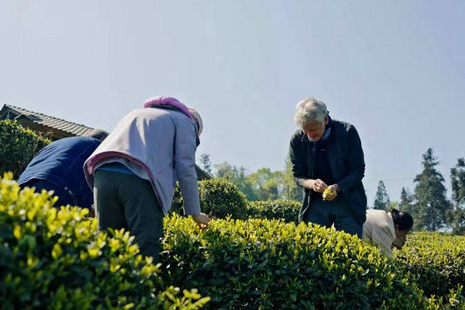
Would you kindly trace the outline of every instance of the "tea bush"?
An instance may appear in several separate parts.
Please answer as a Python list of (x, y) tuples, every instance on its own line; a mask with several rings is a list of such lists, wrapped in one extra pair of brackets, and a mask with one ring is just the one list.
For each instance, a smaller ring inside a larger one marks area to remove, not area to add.
[(49, 139), (40, 136), (31, 130), (23, 127), (15, 121), (5, 120), (0, 120), (0, 177), (5, 172), (9, 171), (13, 172), (15, 178), (18, 178), (35, 155), (40, 150), (51, 142)]
[(395, 257), (400, 263), (400, 267), (411, 273), (418, 281), (419, 287), (423, 289), (426, 295), (446, 296), (451, 289), (455, 289), (460, 285), (465, 284), (465, 236), (457, 236), (436, 232), (415, 232), (409, 239), (403, 249), (399, 251), (395, 251)]
[(57, 198), (51, 198), (48, 192), (34, 193), (29, 187), (21, 191), (11, 174), (0, 180), (0, 309), (149, 309), (199, 309), (209, 298), (201, 298), (195, 290), (179, 293), (179, 289), (165, 287), (159, 275), (161, 265), (153, 265), (150, 258), (139, 255), (139, 249), (128, 232), (97, 233), (97, 221), (86, 216), (89, 211), (76, 207), (62, 207), (58, 210), (52, 206)]
[(182, 287), (195, 287), (199, 289), (200, 294), (211, 297), (211, 301), (205, 307), (209, 309), (443, 309), (442, 300), (425, 298), (422, 291), (408, 279), (407, 275), (397, 271), (392, 261), (380, 255), (376, 248), (368, 246), (356, 237), (315, 226), (257, 219), (245, 221), (228, 219), (212, 221), (206, 230), (200, 232), (191, 220), (175, 215), (165, 218), (165, 233), (162, 257), (163, 266), (166, 270), (167, 281), (174, 285)]
[[(283, 219), (287, 222), (297, 222), (299, 212), (301, 204), (300, 202), (289, 200), (280, 200), (256, 201), (248, 202), (245, 197), (234, 184), (222, 179), (212, 179), (198, 182), (199, 186), (199, 194), (202, 211), (215, 218), (225, 218), (230, 217), (234, 219), (260, 218), (265, 219)], [(171, 211), (178, 214), (184, 214), (182, 209), (183, 201), (179, 186), (177, 186), (175, 192)]]
[[(231, 217), (235, 219), (247, 219), (247, 202), (244, 194), (241, 193), (235, 185), (227, 181), (220, 179), (207, 180), (199, 181), (199, 193), (202, 212), (203, 212), (215, 218), (222, 218)], [(172, 211), (179, 214), (183, 214), (183, 201), (178, 185), (175, 191), (172, 207)]]
[(287, 222), (293, 222), (297, 223), (299, 211), (302, 203), (296, 201), (290, 200), (270, 200), (268, 201), (253, 201), (248, 203), (248, 209), (247, 213), (250, 218), (259, 218), (272, 220), (275, 219), (282, 219)]

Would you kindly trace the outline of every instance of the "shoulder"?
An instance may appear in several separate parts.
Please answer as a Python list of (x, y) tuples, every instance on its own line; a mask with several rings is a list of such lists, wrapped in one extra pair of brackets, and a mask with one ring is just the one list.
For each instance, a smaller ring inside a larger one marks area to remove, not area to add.
[(54, 142), (58, 146), (62, 146), (64, 149), (69, 148), (82, 148), (87, 146), (91, 147), (92, 146), (98, 146), (101, 142), (97, 139), (91, 137), (87, 137), (77, 136), (78, 137), (73, 137), (65, 138), (58, 140)]
[(388, 216), (388, 213), (386, 211), (377, 209), (369, 209), (365, 212), (367, 213), (367, 217), (378, 217), (383, 218)]
[(169, 117), (172, 117), (171, 118), (177, 129), (177, 130), (181, 130), (186, 131), (190, 133), (193, 133), (195, 137), (196, 135), (196, 124), (194, 120), (186, 116), (183, 112), (175, 110), (171, 110), (170, 112), (169, 110)]
[(302, 130), (300, 129), (299, 129), (295, 131), (291, 137), (291, 143), (299, 142), (300, 141), (304, 138), (304, 134)]
[(355, 130), (355, 126), (350, 123), (333, 119), (332, 122), (332, 126), (338, 131), (348, 132), (354, 130)]
[(333, 122), (332, 126), (336, 136), (343, 138), (343, 140), (351, 141), (351, 142), (359, 140), (359, 135), (355, 127), (355, 126), (350, 123), (336, 120), (333, 120)]
[(390, 214), (383, 210), (378, 210), (369, 209), (366, 213), (367, 216), (366, 219), (367, 222), (375, 223), (380, 227), (388, 227), (392, 219), (390, 215)]
[[(170, 109), (154, 108), (144, 108), (142, 109), (137, 109), (130, 112), (119, 122), (118, 126), (125, 128), (125, 127), (138, 128), (138, 130), (144, 130), (157, 128), (171, 126), (175, 125), (183, 118), (189, 119), (181, 113)], [(135, 126), (132, 124), (136, 124)]]

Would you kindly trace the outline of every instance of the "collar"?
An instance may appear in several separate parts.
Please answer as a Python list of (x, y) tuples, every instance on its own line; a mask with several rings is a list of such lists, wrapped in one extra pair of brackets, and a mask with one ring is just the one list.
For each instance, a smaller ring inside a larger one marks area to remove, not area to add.
[[(321, 141), (326, 141), (329, 137), (331, 133), (332, 123), (333, 123), (332, 119), (329, 115), (329, 110), (327, 113), (328, 119), (328, 123), (326, 124), (325, 131), (323, 135), (316, 143), (316, 144)], [(302, 142), (315, 143), (308, 138), (302, 130), (303, 136), (302, 134), (301, 140)]]

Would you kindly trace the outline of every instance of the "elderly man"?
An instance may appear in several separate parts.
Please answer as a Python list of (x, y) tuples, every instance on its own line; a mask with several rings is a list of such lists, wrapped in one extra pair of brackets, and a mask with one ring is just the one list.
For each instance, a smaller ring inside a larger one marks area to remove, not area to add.
[(297, 184), (305, 189), (305, 196), (299, 216), (299, 220), (313, 223), (328, 227), (334, 226), (338, 230), (362, 237), (362, 227), (364, 222), (367, 202), (362, 180), (365, 168), (364, 157), (360, 139), (355, 127), (348, 123), (331, 119), (324, 102), (313, 98), (306, 98), (297, 104), (294, 117), (295, 123), (300, 127), (291, 138), (290, 145), (290, 156), (294, 178)]
[(159, 239), (163, 232), (163, 217), (171, 207), (176, 181), (178, 179), (183, 197), (185, 214), (190, 216), (202, 227), (208, 225), (209, 217), (200, 212), (200, 207), (197, 178), (195, 167), (195, 154), (203, 124), (199, 114), (193, 109), (189, 109), (175, 98), (162, 96), (147, 101), (142, 109), (134, 110), (124, 117), (106, 139), (87, 160), (84, 167), (89, 186), (93, 187), (99, 228), (103, 230), (108, 228), (129, 230), (139, 245), (142, 255), (153, 256), (156, 262), (160, 251)]

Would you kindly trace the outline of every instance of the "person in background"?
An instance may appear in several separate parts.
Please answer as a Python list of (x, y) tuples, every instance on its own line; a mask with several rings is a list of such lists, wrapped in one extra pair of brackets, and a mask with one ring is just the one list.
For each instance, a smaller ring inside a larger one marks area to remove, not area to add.
[(294, 119), (299, 128), (291, 138), (289, 150), (293, 175), (297, 184), (305, 189), (305, 196), (299, 216), (300, 221), (315, 223), (327, 227), (334, 225), (335, 229), (362, 237), (362, 227), (365, 220), (367, 201), (362, 181), (365, 169), (364, 156), (360, 139), (355, 127), (348, 123), (331, 119), (327, 110), (325, 103), (314, 98), (306, 98), (297, 104)]
[(382, 210), (369, 209), (371, 210), (367, 210), (367, 215), (366, 220), (363, 226), (363, 239), (380, 248), (381, 253), (389, 257), (392, 257), (392, 245), (398, 248), (402, 248), (406, 241), (406, 236), (413, 226), (413, 218), (409, 213), (393, 209), (389, 212)]
[(49, 191), (53, 190), (58, 199), (54, 206), (71, 205), (89, 209), (90, 215), (95, 214), (92, 207), (93, 201), (93, 195), (92, 191), (88, 186), (82, 168), (85, 161), (95, 150), (109, 133), (102, 130), (93, 130), (85, 136), (72, 137), (60, 139), (51, 143), (38, 152), (28, 165), (19, 178), (18, 183), (22, 188), (27, 187), (35, 187), (36, 191), (40, 191), (43, 189)]
[(209, 217), (201, 212), (199, 197), (197, 176), (195, 168), (195, 154), (203, 127), (203, 122), (197, 111), (188, 108), (176, 98), (161, 96), (147, 101), (142, 109), (134, 110), (124, 117), (106, 139), (85, 162), (84, 169), (88, 184), (93, 188), (99, 229), (104, 230), (109, 228), (129, 230), (138, 244), (143, 255), (152, 257), (158, 262), (161, 246), (159, 240), (163, 233), (163, 218), (171, 206), (177, 179), (184, 201), (184, 213), (191, 216), (202, 229), (208, 225)]

